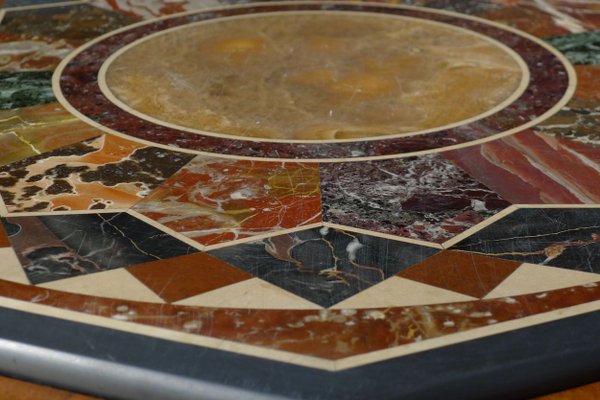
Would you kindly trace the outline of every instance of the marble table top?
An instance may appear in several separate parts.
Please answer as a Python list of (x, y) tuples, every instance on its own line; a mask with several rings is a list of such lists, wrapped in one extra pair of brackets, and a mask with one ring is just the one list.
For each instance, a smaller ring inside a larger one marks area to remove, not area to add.
[(0, 373), (114, 399), (336, 399), (527, 398), (600, 379), (600, 312), (600, 2), (589, 0), (549, 0), (253, 1), (227, 0), (3, 0), (0, 15), (0, 332)]

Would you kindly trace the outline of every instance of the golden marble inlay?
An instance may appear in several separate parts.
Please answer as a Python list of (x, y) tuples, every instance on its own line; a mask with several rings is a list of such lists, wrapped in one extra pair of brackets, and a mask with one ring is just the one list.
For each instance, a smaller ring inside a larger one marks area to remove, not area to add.
[(284, 140), (328, 140), (362, 138), (421, 131), (450, 125), (476, 117), (510, 100), (521, 86), (524, 72), (515, 55), (506, 48), (480, 35), (447, 25), (409, 18), (366, 14), (326, 13), (283, 13), (232, 18), (200, 23), (165, 31), (134, 43), (115, 55), (105, 67), (104, 88), (121, 106), (167, 124), (220, 134)]

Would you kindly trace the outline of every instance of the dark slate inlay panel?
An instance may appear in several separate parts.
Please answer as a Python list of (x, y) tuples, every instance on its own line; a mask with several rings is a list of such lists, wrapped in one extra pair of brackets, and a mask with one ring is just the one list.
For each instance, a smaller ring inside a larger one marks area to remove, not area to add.
[(600, 273), (600, 209), (581, 208), (563, 209), (550, 209), (520, 209), (514, 212), (453, 246), (452, 249), (475, 252), (501, 258), (588, 272)]
[(213, 256), (306, 299), (325, 307), (329, 307), (378, 283), (438, 252), (437, 249), (400, 242), (346, 231), (323, 227), (273, 237), (259, 241), (214, 250), (209, 252)]
[(41, 283), (128, 266), (140, 263), (174, 257), (199, 251), (153, 227), (125, 213), (107, 213), (101, 214), (67, 215), (28, 217), (18, 217), (2, 218), (5, 229), (29, 280), (34, 284)]

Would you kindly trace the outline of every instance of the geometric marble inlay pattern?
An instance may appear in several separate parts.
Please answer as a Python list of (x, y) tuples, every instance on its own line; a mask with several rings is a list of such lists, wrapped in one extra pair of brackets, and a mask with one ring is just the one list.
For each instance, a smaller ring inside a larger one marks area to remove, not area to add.
[[(250, 92), (254, 98), (241, 106), (247, 114), (241, 133), (253, 131), (272, 110), (257, 109), (265, 100), (260, 95), (270, 88), (273, 81), (282, 80), (289, 95), (282, 96), (276, 107), (286, 104), (294, 110), (306, 98), (322, 99), (329, 87), (343, 98), (342, 105), (352, 104), (357, 110), (349, 115), (351, 138), (347, 138), (343, 126), (329, 123), (336, 118), (337, 106), (317, 113), (323, 116), (328, 137), (339, 132), (344, 138), (332, 142), (315, 139), (298, 143), (286, 141), (254, 141), (222, 135), (238, 123), (230, 119), (220, 120), (222, 112), (208, 113), (207, 118), (221, 128), (215, 135), (203, 130), (204, 123), (192, 123), (193, 131), (183, 130), (176, 125), (146, 116), (123, 104), (110, 91), (112, 71), (108, 65), (136, 47), (150, 45), (162, 35), (186, 28), (218, 25), (213, 21), (226, 16), (242, 22), (248, 14), (254, 14), (253, 21), (272, 11), (267, 4), (252, 8), (236, 7), (225, 10), (197, 11), (163, 20), (157, 24), (139, 24), (109, 37), (100, 37), (88, 46), (73, 53), (60, 65), (60, 79), (54, 87), (60, 91), (60, 98), (82, 117), (113, 131), (164, 146), (184, 148), (192, 152), (225, 154), (230, 156), (292, 160), (301, 159), (323, 160), (389, 156), (431, 150), (489, 138), (524, 129), (552, 114), (555, 107), (565, 103), (571, 95), (570, 84), (573, 71), (563, 58), (549, 46), (537, 40), (500, 26), (424, 8), (394, 8), (378, 5), (327, 4), (319, 2), (279, 3), (275, 8), (294, 20), (308, 13), (329, 13), (326, 18), (358, 12), (374, 15), (387, 14), (399, 21), (405, 18), (426, 20), (435, 25), (441, 21), (446, 30), (466, 29), (508, 51), (521, 67), (521, 79), (517, 89), (506, 102), (468, 120), (459, 126), (444, 127), (436, 124), (429, 130), (421, 132), (418, 127), (388, 131), (395, 134), (365, 140), (374, 131), (357, 119), (362, 109), (374, 118), (377, 132), (386, 133), (385, 120), (391, 113), (377, 113), (378, 108), (363, 100), (374, 94), (388, 94), (403, 85), (402, 95), (409, 93), (417, 105), (413, 113), (407, 114), (405, 120), (420, 114), (432, 116), (415, 97), (421, 91), (414, 88), (415, 79), (405, 80), (408, 76), (414, 78), (427, 70), (417, 67), (404, 74), (404, 62), (414, 65), (422, 61), (428, 41), (420, 42), (420, 38), (428, 33), (416, 28), (413, 41), (420, 49), (402, 48), (397, 55), (391, 46), (381, 60), (374, 59), (371, 64), (360, 57), (348, 58), (339, 71), (328, 62), (325, 67), (298, 62), (298, 72), (307, 80), (307, 94), (294, 98), (305, 91), (293, 90), (294, 74), (278, 71), (276, 65), (265, 64), (265, 68), (274, 68), (273, 73), (256, 79), (265, 83)], [(206, 65), (213, 63), (234, 66), (233, 71), (253, 59), (269, 59), (272, 52), (279, 57), (279, 48), (247, 31), (213, 43), (205, 43), (207, 36), (188, 36), (196, 48), (207, 48)], [(435, 90), (446, 88), (458, 79), (470, 79), (491, 66), (502, 64), (499, 57), (481, 48), (485, 62), (477, 64), (466, 64), (460, 59), (453, 59), (444, 65), (459, 75), (450, 82), (442, 82)], [(179, 87), (180, 93), (188, 92), (187, 85), (198, 86), (198, 82), (186, 78), (188, 70), (200, 72), (193, 68), (195, 57), (186, 57), (186, 65), (177, 67), (179, 79), (164, 78), (165, 90), (160, 94), (185, 103), (185, 96), (169, 96), (166, 89), (168, 85)], [(316, 41), (314, 45), (328, 51), (339, 48), (338, 60), (351, 50), (348, 46), (335, 46), (336, 38), (352, 36), (354, 32), (346, 27), (339, 32), (332, 32), (333, 24), (324, 24), (324, 32), (332, 35), (334, 41)], [(236, 82), (236, 74), (231, 73), (214, 80), (214, 86), (203, 91), (223, 103), (223, 98), (231, 96), (227, 82)], [(434, 40), (434, 60), (443, 51)], [(371, 70), (381, 72), (360, 77), (351, 70), (357, 68), (359, 75)], [(389, 70), (398, 72), (393, 79), (385, 80)], [(423, 86), (427, 91), (435, 79), (431, 77)], [(458, 86), (456, 90), (470, 91), (468, 84)], [(292, 41), (295, 35), (283, 35)], [(137, 99), (130, 102), (135, 108)], [(393, 96), (386, 101), (398, 100)]]
[(254, 275), (324, 307), (328, 307), (357, 293), (436, 253), (438, 249), (405, 243), (337, 229), (322, 227), (276, 236), (259, 241), (209, 251), (210, 254)]
[(203, 0), (76, 0), (68, 2), (5, 0), (0, 15), (0, 200), (0, 372), (77, 388), (104, 398), (253, 398), (262, 395), (300, 398), (531, 398), (549, 388), (598, 374), (597, 312), (600, 307), (600, 6), (589, 1), (415, 0), (372, 2)]

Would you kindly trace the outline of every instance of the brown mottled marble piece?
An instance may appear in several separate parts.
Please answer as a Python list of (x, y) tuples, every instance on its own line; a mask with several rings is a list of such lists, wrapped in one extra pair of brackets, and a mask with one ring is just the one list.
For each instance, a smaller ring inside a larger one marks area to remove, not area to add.
[(0, 167), (0, 193), (9, 212), (28, 211), (54, 211), (117, 208), (128, 208), (143, 198), (152, 190), (189, 161), (193, 156), (172, 151), (149, 147), (112, 135), (103, 135), (96, 138), (65, 147), (37, 156), (28, 158)]

